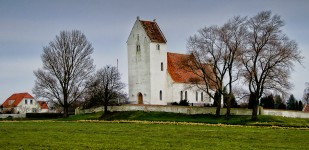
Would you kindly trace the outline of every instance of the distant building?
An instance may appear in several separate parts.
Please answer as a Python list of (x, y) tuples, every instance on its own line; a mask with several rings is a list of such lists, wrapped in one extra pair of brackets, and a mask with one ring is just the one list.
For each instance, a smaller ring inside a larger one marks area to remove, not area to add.
[(42, 113), (49, 112), (49, 108), (46, 102), (44, 101), (37, 101), (40, 107), (40, 111), (38, 112)]
[(42, 106), (35, 100), (33, 96), (32, 96), (28, 93), (15, 93), (5, 100), (2, 105), (3, 109), (3, 112), (18, 113), (35, 113), (44, 112), (48, 111), (48, 107), (44, 106), (44, 103)]
[[(181, 100), (186, 100), (195, 105), (213, 104), (213, 100), (203, 91), (194, 86), (189, 82), (190, 78), (196, 76), (192, 73), (187, 71), (178, 64), (191, 55), (173, 53), (167, 52), (167, 41), (155, 20), (153, 21), (146, 21), (140, 20), (138, 16), (127, 40), (128, 64), (129, 96), (129, 103), (138, 104), (149, 104), (166, 105), (173, 102), (178, 102)], [(208, 71), (210, 66), (208, 64)]]

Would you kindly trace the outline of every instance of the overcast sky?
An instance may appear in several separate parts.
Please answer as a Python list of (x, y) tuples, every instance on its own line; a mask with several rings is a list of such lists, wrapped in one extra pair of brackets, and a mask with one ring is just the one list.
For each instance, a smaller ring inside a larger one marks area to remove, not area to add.
[(304, 61), (303, 66), (296, 64), (291, 78), (294, 88), (291, 92), (297, 99), (301, 99), (305, 86), (305, 82), (309, 82), (309, 62), (307, 58), (309, 57), (309, 44), (308, 40), (309, 30), (309, 0), (260, 0), (256, 1), (244, 0), (139, 0), (111, 0), (109, 1), (101, 0), (13, 0), (0, 0), (0, 104), (13, 93), (26, 92), (32, 94), (35, 78), (33, 71), (42, 67), (41, 56), (43, 46), (47, 46), (61, 30), (71, 30), (76, 29), (82, 31), (93, 45), (94, 49), (93, 57), (96, 68), (100, 68), (106, 65), (116, 65), (117, 59), (119, 59), (119, 68), (124, 82), (127, 83), (127, 62), (126, 41), (137, 16), (140, 16), (141, 20), (151, 20), (156, 19), (167, 40), (168, 48), (169, 52), (186, 53), (186, 39), (191, 35), (195, 34), (197, 30), (205, 26), (216, 25), (221, 25), (230, 18), (237, 15), (250, 17), (264, 10), (271, 10), (274, 14), (278, 14), (284, 19), (286, 24), (283, 30), (289, 37), (297, 42), (302, 53), (306, 57)]

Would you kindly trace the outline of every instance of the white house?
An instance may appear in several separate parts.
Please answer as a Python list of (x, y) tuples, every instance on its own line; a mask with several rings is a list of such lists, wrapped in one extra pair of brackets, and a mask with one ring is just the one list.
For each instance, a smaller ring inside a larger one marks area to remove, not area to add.
[(212, 104), (213, 102), (206, 93), (191, 85), (188, 79), (195, 75), (194, 74), (186, 71), (178, 63), (191, 55), (181, 54), (167, 52), (167, 41), (155, 20), (151, 21), (145, 21), (141, 20), (137, 17), (127, 41), (128, 65), (129, 98), (129, 102), (135, 104), (145, 104), (166, 105), (173, 102), (178, 102), (185, 99), (195, 105)]
[(43, 103), (42, 106), (35, 100), (33, 96), (32, 96), (28, 93), (16, 93), (12, 95), (3, 102), (2, 106), (4, 110), (5, 111), (10, 110), (14, 111), (11, 113), (35, 113), (44, 112), (48, 111), (48, 107), (46, 107)]

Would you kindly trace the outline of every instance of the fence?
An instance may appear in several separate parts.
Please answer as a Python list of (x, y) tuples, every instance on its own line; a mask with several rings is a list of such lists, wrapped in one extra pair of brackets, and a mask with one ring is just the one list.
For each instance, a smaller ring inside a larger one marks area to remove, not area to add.
[[(124, 105), (120, 106), (108, 106), (108, 110), (112, 112), (115, 111), (144, 111), (149, 112), (147, 111), (160, 112), (169, 112), (174, 113), (193, 114), (215, 114), (216, 112), (216, 108), (214, 107), (201, 107), (181, 106), (162, 106), (144, 105)], [(251, 109), (233, 108), (231, 110), (231, 114), (234, 115), (251, 115), (252, 111)], [(75, 114), (80, 114), (98, 112), (103, 110), (103, 107), (97, 107), (99, 108), (85, 109), (83, 110), (78, 108), (75, 110)], [(226, 108), (222, 108), (220, 112), (221, 112), (221, 115), (224, 115), (226, 111)]]
[(2, 119), (10, 117), (15, 118), (26, 118), (26, 114), (0, 114), (0, 118), (2, 118)]
[[(182, 113), (185, 114), (215, 114), (217, 108), (213, 107), (202, 107), (180, 106), (165, 106), (143, 105), (123, 105), (121, 106), (108, 106), (108, 110), (112, 112), (115, 111), (144, 111), (149, 112), (147, 111), (160, 112)], [(260, 106), (258, 110), (258, 114), (263, 115), (267, 115), (278, 116), (294, 118), (309, 118), (309, 113), (299, 111), (281, 110), (268, 109), (264, 109)], [(238, 108), (231, 108), (231, 114), (234, 115), (252, 115), (252, 109)], [(75, 113), (76, 114), (92, 113), (102, 111), (104, 107), (98, 107), (96, 108), (88, 109), (84, 109), (76, 108)], [(226, 112), (226, 108), (222, 108), (220, 112), (221, 115), (224, 115)]]

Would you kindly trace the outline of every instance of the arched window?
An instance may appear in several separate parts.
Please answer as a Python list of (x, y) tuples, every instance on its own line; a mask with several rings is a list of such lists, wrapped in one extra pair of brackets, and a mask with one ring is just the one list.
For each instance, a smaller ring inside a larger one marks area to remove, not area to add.
[(137, 45), (136, 48), (137, 52), (140, 52), (140, 45)]
[(196, 101), (198, 101), (198, 92), (196, 92)]
[(161, 71), (165, 70), (164, 69), (163, 66), (163, 62), (161, 62)]
[(181, 91), (180, 94), (180, 100), (183, 100), (183, 91)]
[(185, 100), (187, 100), (187, 91), (185, 91)]
[(160, 45), (158, 43), (156, 47), (158, 51), (159, 49), (160, 51)]
[(159, 95), (161, 101), (162, 99), (162, 90), (160, 90), (160, 94)]
[(201, 101), (203, 101), (203, 92), (201, 92)]

